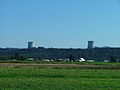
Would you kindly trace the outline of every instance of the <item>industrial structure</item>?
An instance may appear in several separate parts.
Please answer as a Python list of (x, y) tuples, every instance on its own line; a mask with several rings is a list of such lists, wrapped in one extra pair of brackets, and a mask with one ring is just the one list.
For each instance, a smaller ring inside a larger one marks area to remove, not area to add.
[(28, 42), (28, 49), (34, 48), (33, 47), (33, 42)]
[(93, 49), (94, 47), (94, 41), (88, 41), (88, 47), (86, 48), (90, 49)]

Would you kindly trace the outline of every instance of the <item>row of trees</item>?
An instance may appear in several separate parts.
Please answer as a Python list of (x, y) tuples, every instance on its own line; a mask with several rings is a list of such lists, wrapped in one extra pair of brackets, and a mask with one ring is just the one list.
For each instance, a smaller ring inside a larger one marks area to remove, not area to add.
[[(26, 60), (28, 58), (17, 53), (14, 54), (14, 55), (7, 57), (0, 57), (0, 60), (6, 60), (11, 59), (14, 60), (12, 59), (19, 60)], [(69, 61), (71, 61), (75, 62), (76, 60), (75, 56), (71, 54), (68, 56)], [(117, 62), (117, 58), (115, 56), (111, 56), (109, 59), (110, 62)], [(42, 58), (38, 58), (36, 59), (42, 60)]]
[(23, 60), (27, 59), (23, 56), (21, 55), (20, 55), (17, 53), (14, 54), (14, 55), (10, 57), (10, 59)]
[(70, 61), (74, 61), (81, 58), (81, 57), (86, 59), (87, 60), (110, 60), (112, 63), (112, 61), (116, 61), (118, 59), (119, 61), (120, 57), (120, 48), (97, 48), (89, 50), (87, 49), (64, 49), (48, 48), (41, 48), (37, 49), (0, 49), (0, 56), (1, 56), (0, 58), (3, 59), (3, 58), (10, 59), (8, 58), (12, 59), (23, 60), (29, 57), (31, 57), (41, 59), (67, 59), (68, 59), (69, 57)]
[[(109, 62), (117, 62), (117, 58), (115, 56), (111, 56), (109, 60)], [(71, 53), (68, 58), (69, 58), (70, 61), (76, 61), (75, 56), (74, 57)]]
[(13, 54), (15, 55), (7, 56), (8, 55), (4, 56), (0, 56), (0, 60), (14, 60), (12, 59), (19, 60), (23, 60), (28, 59), (26, 57), (21, 55), (17, 53)]

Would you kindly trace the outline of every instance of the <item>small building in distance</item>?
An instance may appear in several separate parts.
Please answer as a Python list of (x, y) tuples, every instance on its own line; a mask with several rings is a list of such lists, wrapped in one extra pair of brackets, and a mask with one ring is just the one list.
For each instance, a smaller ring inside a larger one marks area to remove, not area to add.
[(87, 49), (93, 49), (94, 47), (94, 41), (88, 41), (88, 45)]
[(33, 46), (33, 42), (28, 42), (28, 49), (35, 48)]

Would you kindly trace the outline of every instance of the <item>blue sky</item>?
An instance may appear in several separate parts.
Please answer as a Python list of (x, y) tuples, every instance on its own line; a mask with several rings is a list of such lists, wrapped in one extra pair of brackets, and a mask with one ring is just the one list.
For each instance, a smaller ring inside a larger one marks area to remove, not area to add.
[(52, 47), (65, 48), (86, 48), (87, 46), (87, 40), (91, 40), (95, 41), (95, 46), (105, 46), (120, 47), (120, 38), (119, 40), (120, 34), (120, 0), (0, 0), (0, 47), (14, 47), (23, 48), (27, 47), (27, 43), (28, 41), (32, 41), (34, 42), (36, 46)]

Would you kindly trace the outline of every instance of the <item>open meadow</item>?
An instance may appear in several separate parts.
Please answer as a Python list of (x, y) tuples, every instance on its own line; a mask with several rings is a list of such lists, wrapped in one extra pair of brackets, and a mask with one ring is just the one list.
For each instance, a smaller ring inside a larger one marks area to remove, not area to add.
[[(27, 64), (15, 63), (0, 63), (0, 90), (119, 90), (120, 88), (120, 69), (118, 68), (116, 68), (116, 64), (109, 64), (107, 66), (103, 64), (101, 65), (105, 68), (100, 68), (101, 66), (97, 68), (96, 67), (97, 65), (95, 64), (95, 68), (93, 68), (94, 66), (94, 64), (90, 64), (91, 65), (93, 66), (89, 67), (89, 63), (85, 64), (82, 64), (86, 66), (81, 67), (81, 63), (80, 65), (76, 64), (35, 64), (25, 63)], [(117, 64), (117, 67), (119, 67), (119, 64)], [(112, 69), (110, 66), (113, 65), (112, 66)], [(62, 65), (64, 66), (59, 66)], [(86, 68), (87, 67), (88, 67), (90, 68)]]

